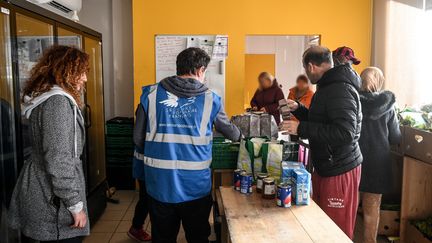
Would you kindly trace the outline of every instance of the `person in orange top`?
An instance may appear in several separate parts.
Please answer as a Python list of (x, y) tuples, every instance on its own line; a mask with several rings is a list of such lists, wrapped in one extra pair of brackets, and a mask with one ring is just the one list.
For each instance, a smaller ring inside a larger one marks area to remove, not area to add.
[(302, 104), (306, 107), (309, 108), (314, 92), (310, 89), (309, 85), (309, 81), (307, 77), (307, 76), (302, 74), (298, 76), (296, 82), (296, 86), (290, 89), (289, 91), (288, 99), (292, 100), (297, 101)]

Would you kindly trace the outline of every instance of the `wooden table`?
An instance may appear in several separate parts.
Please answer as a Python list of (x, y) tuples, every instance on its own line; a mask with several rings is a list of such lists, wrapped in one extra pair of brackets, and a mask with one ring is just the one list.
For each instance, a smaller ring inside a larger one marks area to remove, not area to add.
[(222, 217), (222, 242), (229, 242), (237, 243), (262, 242), (297, 242), (305, 243), (308, 242), (328, 242), (337, 243), (352, 242), (338, 226), (311, 200), (310, 206), (293, 206), (290, 208), (283, 208), (277, 207), (274, 200), (265, 200), (261, 198), (261, 194), (255, 192), (250, 195), (245, 195), (236, 191), (231, 187), (221, 187), (216, 192), (216, 199), (219, 206), (219, 212)]

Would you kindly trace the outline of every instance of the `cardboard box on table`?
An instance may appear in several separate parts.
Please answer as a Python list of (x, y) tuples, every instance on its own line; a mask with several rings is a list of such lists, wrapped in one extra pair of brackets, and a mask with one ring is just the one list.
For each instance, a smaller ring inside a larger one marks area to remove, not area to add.
[(399, 235), (400, 225), (400, 211), (382, 210), (380, 210), (380, 218), (378, 230), (378, 235), (394, 236), (398, 236)]

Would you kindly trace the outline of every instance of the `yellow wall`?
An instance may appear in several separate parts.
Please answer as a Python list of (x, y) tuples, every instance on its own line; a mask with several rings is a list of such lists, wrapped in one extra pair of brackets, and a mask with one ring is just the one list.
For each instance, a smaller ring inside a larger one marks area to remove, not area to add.
[(258, 82), (257, 78), (262, 71), (270, 72), (273, 76), (275, 73), (275, 54), (245, 54), (245, 85), (244, 87), (245, 91), (244, 104), (244, 108), (250, 107), (250, 102), (255, 92), (258, 87)]
[(300, 35), (321, 34), (321, 44), (333, 49), (343, 44), (352, 47), (357, 55), (363, 62), (356, 70), (360, 71), (370, 63), (371, 43), (371, 0), (265, 0), (223, 0), (213, 1), (191, 0), (133, 0), (133, 29), (135, 106), (139, 101), (142, 86), (155, 83), (155, 61), (154, 38), (156, 34), (229, 34), (229, 51), (226, 69), (226, 109), (229, 115), (243, 112), (244, 100), (245, 74), (244, 70), (245, 62), (244, 54), (245, 48), (245, 36), (255, 34), (287, 35), (294, 34)]

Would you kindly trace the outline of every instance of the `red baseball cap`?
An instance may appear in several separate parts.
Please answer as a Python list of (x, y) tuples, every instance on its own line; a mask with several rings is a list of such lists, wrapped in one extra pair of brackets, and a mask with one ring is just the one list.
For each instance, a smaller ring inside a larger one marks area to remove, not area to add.
[(354, 52), (351, 48), (344, 46), (342, 47), (340, 47), (333, 51), (333, 55), (336, 56), (343, 56), (349, 60), (352, 61), (353, 64), (356, 65), (360, 64), (361, 61), (357, 58), (355, 57)]

